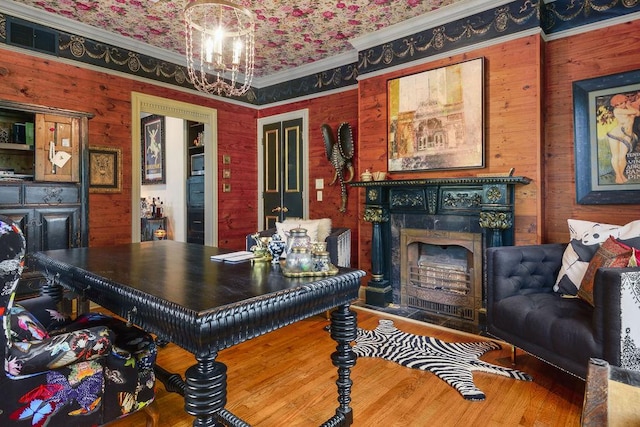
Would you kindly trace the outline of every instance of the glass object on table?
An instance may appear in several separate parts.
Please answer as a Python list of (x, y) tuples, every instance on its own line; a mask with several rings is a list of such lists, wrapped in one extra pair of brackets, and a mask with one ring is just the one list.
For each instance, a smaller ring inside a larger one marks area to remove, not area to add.
[(285, 253), (285, 257), (292, 253), (293, 249), (297, 247), (302, 248), (309, 250), (311, 244), (311, 240), (307, 233), (307, 230), (303, 228), (295, 228), (290, 230), (287, 239), (287, 247)]

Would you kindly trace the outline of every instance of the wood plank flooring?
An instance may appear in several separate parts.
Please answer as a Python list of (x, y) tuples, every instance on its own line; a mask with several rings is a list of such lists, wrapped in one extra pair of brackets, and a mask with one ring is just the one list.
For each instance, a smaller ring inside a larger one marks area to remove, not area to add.
[[(464, 400), (459, 393), (431, 373), (410, 369), (379, 359), (359, 358), (352, 372), (353, 387), (351, 395), (356, 427), (495, 426), (579, 426), (585, 382), (552, 367), (527, 354), (518, 351), (516, 367), (534, 376), (534, 382), (523, 382), (487, 373), (474, 372), (475, 383), (487, 396), (486, 401), (472, 402)], [(336, 368), (331, 364), (330, 355), (335, 349), (335, 343), (324, 329), (328, 322), (323, 316), (316, 316), (265, 335), (221, 352), (218, 359), (228, 366), (228, 410), (255, 427), (301, 427), (318, 426), (333, 414), (337, 405)], [(381, 318), (392, 318), (399, 329), (410, 333), (434, 336), (446, 341), (474, 341), (482, 338), (356, 307), (359, 327), (374, 329)], [(164, 391), (164, 386), (158, 381), (156, 401), (160, 412), (160, 426), (184, 427), (191, 426), (194, 418), (184, 412), (182, 396)], [(195, 362), (194, 356), (172, 344), (159, 350), (158, 364), (169, 371), (182, 373)], [(482, 359), (499, 365), (510, 366), (510, 348), (506, 346), (501, 350), (489, 352)], [(112, 423), (110, 427), (144, 426), (144, 414), (138, 413)]]

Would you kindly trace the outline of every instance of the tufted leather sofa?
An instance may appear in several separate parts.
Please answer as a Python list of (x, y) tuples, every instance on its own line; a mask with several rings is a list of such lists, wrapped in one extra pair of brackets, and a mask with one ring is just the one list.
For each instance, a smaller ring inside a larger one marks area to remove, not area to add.
[(543, 244), (541, 245), (496, 247), (486, 249), (486, 260), (487, 330), (489, 334), (507, 342), (561, 369), (585, 380), (590, 358), (604, 359), (612, 365), (638, 369), (640, 357), (635, 348), (640, 348), (640, 340), (633, 334), (639, 329), (640, 309), (636, 293), (640, 287), (640, 268), (600, 268), (595, 276), (594, 295), (595, 308), (579, 298), (565, 298), (552, 290), (560, 267), (565, 244)]

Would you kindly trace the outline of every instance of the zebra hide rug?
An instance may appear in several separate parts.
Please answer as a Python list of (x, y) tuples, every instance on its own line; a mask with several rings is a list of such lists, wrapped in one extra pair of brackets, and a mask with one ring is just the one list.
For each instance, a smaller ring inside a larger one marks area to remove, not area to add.
[(371, 331), (358, 328), (356, 342), (353, 348), (358, 357), (375, 357), (392, 361), (406, 367), (432, 372), (459, 392), (465, 399), (477, 401), (485, 400), (485, 394), (474, 385), (472, 371), (480, 371), (505, 376), (518, 380), (531, 381), (532, 377), (524, 372), (484, 362), (478, 358), (488, 351), (502, 349), (498, 343), (487, 341), (451, 343), (430, 337), (410, 334), (401, 331), (396, 328), (391, 320), (380, 320), (378, 326)]

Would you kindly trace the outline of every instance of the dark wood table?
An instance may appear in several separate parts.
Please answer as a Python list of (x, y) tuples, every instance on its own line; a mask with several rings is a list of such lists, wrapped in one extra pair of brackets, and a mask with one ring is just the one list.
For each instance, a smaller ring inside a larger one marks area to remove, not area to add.
[(113, 312), (164, 340), (175, 343), (195, 355), (197, 364), (187, 369), (184, 381), (181, 376), (157, 369), (159, 379), (164, 380), (168, 390), (184, 394), (186, 412), (196, 417), (193, 426), (249, 426), (226, 409), (226, 366), (215, 360), (219, 351), (303, 319), (337, 308), (331, 314), (331, 336), (337, 342), (336, 351), (330, 356), (337, 370), (338, 407), (335, 413), (323, 426), (351, 425), (352, 421), (350, 369), (355, 365), (356, 357), (350, 347), (356, 336), (356, 316), (349, 306), (357, 297), (363, 270), (341, 269), (335, 277), (288, 278), (283, 276), (278, 265), (245, 262), (234, 264), (211, 261), (209, 256), (228, 251), (212, 247), (168, 241), (153, 241), (119, 246), (65, 249), (35, 253), (31, 255), (39, 268), (61, 285)]

